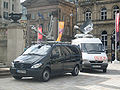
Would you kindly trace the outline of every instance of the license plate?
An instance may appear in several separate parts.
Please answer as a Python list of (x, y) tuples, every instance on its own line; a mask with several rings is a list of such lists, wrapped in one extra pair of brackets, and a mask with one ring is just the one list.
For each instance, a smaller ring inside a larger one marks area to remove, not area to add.
[(94, 65), (91, 67), (96, 68), (100, 68), (102, 67), (98, 65)]
[(17, 73), (21, 73), (26, 74), (26, 70), (17, 70)]

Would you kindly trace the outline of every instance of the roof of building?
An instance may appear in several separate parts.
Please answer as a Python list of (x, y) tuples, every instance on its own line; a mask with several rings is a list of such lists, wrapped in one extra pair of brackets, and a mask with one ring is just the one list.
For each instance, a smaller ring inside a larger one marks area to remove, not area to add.
[(37, 6), (41, 6), (54, 5), (58, 5), (60, 0), (27, 0), (21, 4), (26, 7), (28, 6), (32, 7)]

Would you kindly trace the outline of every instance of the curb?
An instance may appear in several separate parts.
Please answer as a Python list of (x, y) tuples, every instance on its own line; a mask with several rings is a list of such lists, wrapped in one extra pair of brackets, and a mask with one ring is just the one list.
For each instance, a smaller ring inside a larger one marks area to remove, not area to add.
[(10, 74), (10, 69), (8, 68), (0, 68), (0, 77), (3, 76), (9, 76)]

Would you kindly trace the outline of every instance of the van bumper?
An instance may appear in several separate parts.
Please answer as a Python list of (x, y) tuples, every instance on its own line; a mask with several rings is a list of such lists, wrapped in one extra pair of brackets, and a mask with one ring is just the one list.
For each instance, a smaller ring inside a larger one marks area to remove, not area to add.
[[(42, 75), (42, 71), (43, 73), (42, 69), (30, 69), (22, 70), (24, 69), (20, 70), (22, 69), (10, 68), (10, 74), (11, 72), (12, 76), (16, 76), (27, 77), (41, 77)], [(17, 72), (21, 70), (21, 71), (25, 71), (23, 72)]]
[(108, 65), (108, 63), (84, 63), (83, 65), (82, 63), (82, 68), (89, 69), (106, 69)]

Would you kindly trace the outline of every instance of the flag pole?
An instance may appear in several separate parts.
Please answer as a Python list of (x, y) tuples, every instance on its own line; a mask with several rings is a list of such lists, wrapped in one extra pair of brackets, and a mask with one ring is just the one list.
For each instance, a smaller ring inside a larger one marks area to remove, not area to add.
[(118, 18), (117, 20), (118, 16), (117, 18), (117, 13), (115, 13), (115, 59), (113, 63), (114, 63), (114, 64), (119, 62), (117, 59), (117, 32), (118, 24), (117, 26), (118, 22)]

